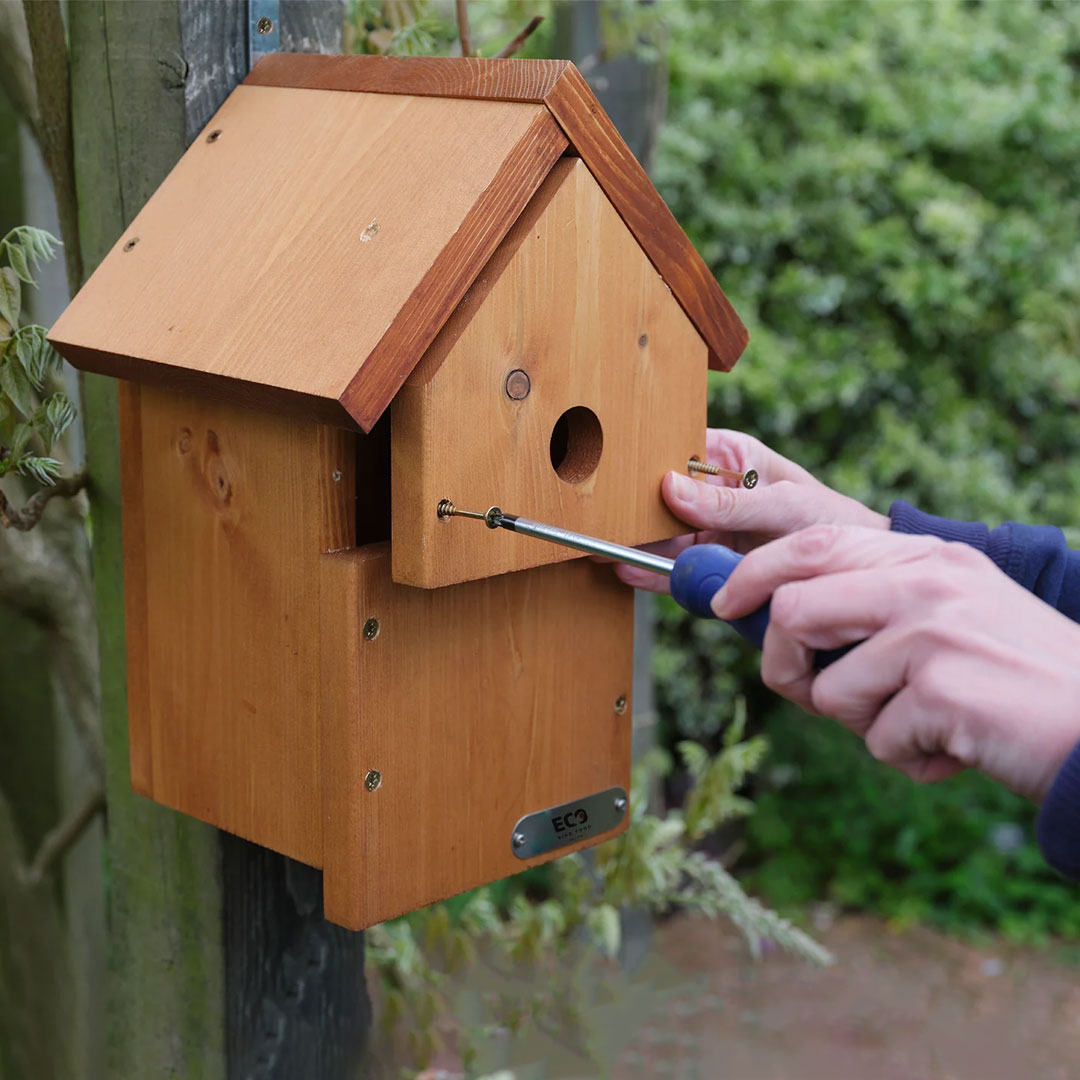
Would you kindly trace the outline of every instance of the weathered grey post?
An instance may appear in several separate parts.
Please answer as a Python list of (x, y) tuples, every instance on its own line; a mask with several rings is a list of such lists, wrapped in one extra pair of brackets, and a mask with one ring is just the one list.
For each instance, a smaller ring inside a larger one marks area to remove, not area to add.
[[(84, 386), (87, 451), (92, 477), (94, 568), (99, 617), (102, 696), (106, 751), (110, 883), (107, 1075), (119, 1077), (252, 1078), (356, 1077), (370, 1019), (363, 977), (363, 939), (321, 919), (321, 875), (132, 795), (129, 787), (115, 382), (87, 375)], [(79, 197), (79, 235), (87, 274), (93, 269), (248, 67), (250, 43), (259, 43), (259, 19), (268, 19), (283, 51), (340, 51), (343, 8), (339, 0), (283, 0), (256, 6), (263, 0), (85, 0), (68, 6), (76, 183)]]

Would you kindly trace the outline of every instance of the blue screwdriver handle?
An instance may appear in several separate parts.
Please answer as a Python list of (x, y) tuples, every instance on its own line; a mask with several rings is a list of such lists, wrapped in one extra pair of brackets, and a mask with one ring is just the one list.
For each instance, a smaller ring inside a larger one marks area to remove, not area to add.
[[(678, 604), (693, 615), (703, 618), (716, 618), (710, 606), (713, 597), (725, 583), (743, 557), (725, 546), (716, 544), (700, 544), (685, 549), (675, 560), (670, 579), (671, 594)], [(744, 639), (760, 648), (762, 647), (770, 616), (768, 600), (763, 605), (748, 615), (727, 621)], [(855, 646), (849, 645), (840, 648), (818, 652), (813, 665), (819, 670), (838, 659)]]

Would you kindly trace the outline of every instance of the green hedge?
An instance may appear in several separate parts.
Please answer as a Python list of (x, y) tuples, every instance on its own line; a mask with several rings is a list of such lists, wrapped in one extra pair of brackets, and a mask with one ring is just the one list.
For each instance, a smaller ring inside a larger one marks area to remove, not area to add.
[[(883, 511), (899, 495), (930, 511), (957, 517), (1080, 525), (1080, 107), (1080, 4), (937, 2), (832, 3), (668, 3), (659, 6), (670, 38), (670, 108), (654, 176), (751, 331), (751, 346), (733, 373), (712, 379), (711, 422), (748, 430), (842, 490)], [(690, 624), (668, 605), (663, 611), (657, 663), (660, 705), (671, 734), (714, 735), (740, 693), (778, 746), (774, 765), (797, 765), (801, 780), (761, 794), (761, 809), (749, 836), (758, 882), (778, 901), (826, 895), (896, 915), (1003, 927), (1015, 934), (1076, 931), (1079, 906), (1034, 855), (1031, 808), (970, 776), (925, 789), (884, 773), (841, 733), (793, 713), (761, 689), (752, 659), (717, 626)], [(1022, 830), (1019, 848), (994, 846), (1012, 823)]]

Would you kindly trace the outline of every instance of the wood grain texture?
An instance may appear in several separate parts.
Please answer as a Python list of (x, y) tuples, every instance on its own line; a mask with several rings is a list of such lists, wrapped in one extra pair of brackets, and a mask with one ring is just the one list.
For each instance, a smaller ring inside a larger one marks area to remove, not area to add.
[[(566, 144), (543, 106), (500, 102), (332, 93), (240, 85), (214, 116), (210, 128), (222, 132), (215, 142), (197, 139), (52, 329), (51, 337), (62, 354), (88, 348), (115, 358), (111, 373), (139, 378), (159, 372), (140, 361), (334, 401), (347, 392), (354, 411), (371, 419), (393, 396), (385, 375), (413, 365), (469, 283)], [(370, 386), (385, 398), (377, 409), (361, 399), (354, 377), (377, 347)]]
[(497, 173), (451, 239), (401, 307), (395, 319), (359, 369), (340, 398), (345, 409), (365, 431), (370, 431), (458, 303), (567, 145), (561, 131), (545, 112), (538, 112), (521, 139), (506, 156)]
[(480, 98), (490, 100), (542, 103), (570, 64), (564, 60), (511, 59), (356, 56), (316, 56), (279, 53), (262, 57), (244, 81), (249, 85), (462, 98)]
[[(581, 160), (568, 158), (557, 165), (395, 400), (392, 413), (393, 576), (397, 582), (430, 588), (580, 557), (576, 552), (462, 519), (440, 522), (435, 512), (438, 501), (449, 497), (460, 507), (483, 510), (495, 503), (507, 511), (634, 546), (685, 532), (663, 503), (659, 483), (668, 469), (684, 470), (691, 455), (705, 456), (707, 348)], [(582, 406), (592, 410), (602, 427), (603, 447), (594, 473), (575, 482), (557, 474), (549, 452), (557, 421), (567, 410)], [(507, 375), (516, 368), (527, 372), (532, 387), (525, 400), (511, 400), (505, 389)]]
[(264, 58), (247, 78), (253, 84), (404, 94), (489, 98), (495, 100), (543, 102), (561, 127), (575, 152), (584, 160), (624, 221), (638, 240), (710, 347), (710, 366), (729, 371), (747, 345), (747, 333), (729, 301), (614, 126), (581, 73), (570, 62), (510, 59), (341, 57), (308, 57), (276, 55)]
[(341, 431), (146, 387), (125, 389), (121, 416), (124, 471), (124, 541), (132, 773), (137, 789), (162, 803), (314, 865), (321, 863), (318, 713), (319, 705), (319, 553), (353, 543), (354, 436)]
[[(629, 781), (631, 713), (615, 714), (615, 698), (631, 691), (633, 597), (607, 568), (582, 561), (434, 591), (415, 590), (392, 583), (387, 546), (375, 545), (322, 558), (324, 692), (322, 697), (325, 907), (328, 919), (358, 929), (569, 852), (571, 847), (524, 863), (513, 855), (509, 839), (520, 816)], [(381, 620), (378, 637), (365, 641), (361, 627), (368, 616)], [(366, 791), (363, 778), (373, 768), (383, 775), (380, 788)]]
[(709, 346), (711, 367), (729, 371), (744, 350), (748, 340), (747, 331), (712, 274), (613, 125), (577, 68), (571, 64), (544, 100), (572, 144)]

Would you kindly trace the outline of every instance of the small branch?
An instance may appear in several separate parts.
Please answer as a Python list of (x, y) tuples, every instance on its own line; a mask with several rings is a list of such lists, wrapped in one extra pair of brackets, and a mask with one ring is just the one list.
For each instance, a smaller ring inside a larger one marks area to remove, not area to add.
[(470, 30), (467, 9), (467, 0), (456, 0), (456, 12), (462, 56), (473, 56)]
[(534, 16), (523, 30), (517, 35), (501, 50), (497, 53), (495, 58), (506, 58), (511, 56), (519, 50), (527, 39), (540, 25), (544, 20), (544, 16)]
[(49, 871), (63, 856), (79, 838), (97, 814), (105, 809), (105, 796), (103, 788), (95, 788), (72, 813), (47, 834), (29, 865), (17, 867), (17, 876), (24, 886), (33, 887), (41, 883)]
[(87, 486), (88, 477), (85, 469), (73, 476), (56, 479), (54, 484), (37, 492), (29, 499), (21, 510), (13, 510), (4, 494), (0, 490), (0, 524), (5, 528), (13, 528), (20, 531), (28, 531), (36, 525), (40, 519), (47, 503), (54, 497), (72, 498)]

